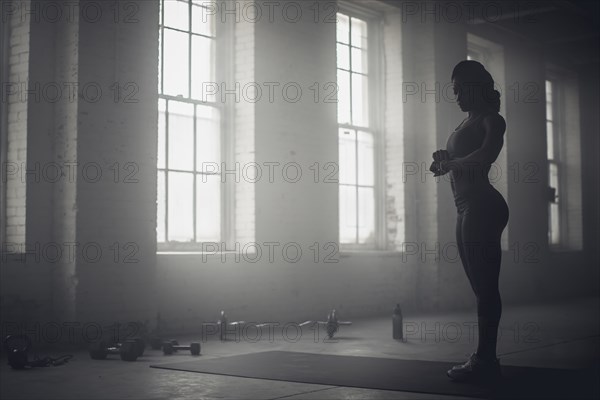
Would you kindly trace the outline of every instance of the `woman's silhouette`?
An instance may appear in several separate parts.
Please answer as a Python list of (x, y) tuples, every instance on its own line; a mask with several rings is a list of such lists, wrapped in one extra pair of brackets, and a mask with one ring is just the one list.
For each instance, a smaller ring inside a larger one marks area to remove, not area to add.
[(498, 282), (501, 262), (501, 235), (508, 222), (509, 210), (504, 198), (489, 182), (488, 175), (491, 165), (495, 161), (503, 146), (503, 138), (506, 126), (505, 121), (499, 114), (500, 104), (500, 93), (494, 89), (494, 80), (483, 65), (470, 59), (457, 64), (451, 75), (458, 106), (469, 115), (448, 138), (446, 149), (434, 152), (431, 170), (438, 176), (449, 172), (452, 191), (457, 211), (456, 238), (461, 261), (477, 301), (478, 329), (479, 338), (477, 351), (473, 353), (465, 364), (455, 366), (446, 373), (451, 379), (461, 381), (500, 377), (500, 366), (496, 354), (497, 334), (502, 308)]

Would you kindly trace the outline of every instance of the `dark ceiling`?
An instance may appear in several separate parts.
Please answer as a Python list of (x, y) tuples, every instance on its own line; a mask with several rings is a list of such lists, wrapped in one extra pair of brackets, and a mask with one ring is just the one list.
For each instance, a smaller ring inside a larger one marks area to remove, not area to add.
[[(462, 0), (452, 0), (453, 5), (469, 5), (472, 15), (464, 8), (464, 21), (478, 29), (483, 27), (498, 30), (522, 40), (530, 41), (544, 48), (546, 52), (572, 59), (570, 64), (577, 64), (598, 63), (599, 39), (599, 30), (600, 0), (551, 0), (547, 1), (531, 0), (481, 0), (477, 2)], [(402, 9), (403, 0), (383, 0), (388, 4)], [(418, 3), (428, 3), (428, 8), (434, 2), (430, 0), (423, 0)]]

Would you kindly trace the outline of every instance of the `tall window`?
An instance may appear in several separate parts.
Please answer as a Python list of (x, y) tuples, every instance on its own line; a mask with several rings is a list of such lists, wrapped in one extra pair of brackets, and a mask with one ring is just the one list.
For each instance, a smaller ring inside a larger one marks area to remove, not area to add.
[(546, 116), (546, 130), (548, 177), (548, 243), (550, 248), (555, 251), (568, 250), (581, 250), (583, 246), (582, 172), (581, 157), (581, 137), (578, 75), (574, 72), (550, 64), (547, 68), (545, 86)]
[(560, 205), (561, 201), (560, 194), (560, 171), (558, 137), (559, 127), (558, 123), (557, 102), (557, 89), (555, 83), (550, 80), (545, 80), (546, 104), (546, 130), (547, 146), (549, 194), (549, 207), (548, 212), (549, 219), (548, 240), (551, 245), (557, 245), (560, 241)]
[(157, 179), (158, 205), (157, 241), (160, 249), (198, 249), (201, 242), (220, 242), (223, 238), (223, 207), (225, 195), (220, 173), (221, 168), (223, 135), (222, 122), (225, 107), (213, 97), (205, 96), (207, 85), (222, 79), (217, 72), (218, 55), (216, 43), (223, 28), (219, 27), (214, 14), (206, 9), (204, 0), (161, 0), (160, 20), (159, 67), (158, 175)]
[(468, 60), (472, 60), (476, 61), (483, 62), (483, 56), (478, 52), (470, 48), (469, 50), (468, 48), (467, 59)]
[(363, 19), (344, 13), (337, 13), (337, 73), (338, 89), (339, 159), (339, 190), (340, 244), (346, 247), (373, 248), (377, 245), (378, 211), (377, 201), (378, 179), (377, 156), (378, 139), (375, 120), (373, 116), (372, 91), (374, 83), (375, 69), (370, 60), (374, 59), (375, 49), (370, 45), (369, 24), (368, 19)]

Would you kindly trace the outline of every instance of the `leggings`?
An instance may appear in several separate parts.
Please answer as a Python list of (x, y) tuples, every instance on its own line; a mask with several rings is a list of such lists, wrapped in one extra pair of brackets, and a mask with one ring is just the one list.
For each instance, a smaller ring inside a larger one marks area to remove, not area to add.
[(501, 298), (499, 291), (499, 275), (501, 263), (501, 235), (508, 222), (509, 209), (502, 195), (491, 185), (474, 188), (466, 195), (454, 197), (458, 212), (456, 228), (457, 245), (464, 269), (477, 300), (478, 329), (479, 337), (477, 352), (478, 356), (488, 359), (495, 359), (498, 328), (502, 310)]

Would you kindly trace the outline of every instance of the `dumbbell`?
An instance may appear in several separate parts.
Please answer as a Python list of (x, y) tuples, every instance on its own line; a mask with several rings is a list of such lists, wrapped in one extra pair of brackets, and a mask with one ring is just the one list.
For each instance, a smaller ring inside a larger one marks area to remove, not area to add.
[(143, 354), (145, 345), (143, 340), (137, 339), (128, 340), (122, 343), (111, 346), (103, 341), (93, 344), (90, 349), (89, 353), (91, 358), (97, 360), (101, 360), (106, 359), (109, 354), (119, 354), (121, 359), (124, 361), (135, 361)]
[(164, 340), (163, 338), (157, 337), (151, 337), (150, 340), (150, 344), (152, 349), (154, 350), (158, 350), (162, 349), (164, 342), (168, 342), (174, 345), (179, 345), (178, 341), (173, 339), (169, 340)]
[(153, 350), (161, 350), (163, 347), (163, 343), (168, 342), (174, 345), (179, 345), (178, 341), (173, 339), (169, 340), (164, 340), (163, 338), (157, 337), (151, 337), (150, 340), (150, 345)]
[[(146, 341), (140, 336), (130, 337), (126, 334), (122, 334), (121, 330), (122, 326), (121, 324), (114, 324), (112, 325), (108, 325), (101, 328), (102, 333), (101, 340), (105, 343), (107, 347), (119, 347), (118, 343), (122, 341), (123, 339), (128, 340), (132, 340), (136, 341), (139, 347), (139, 353), (138, 357), (143, 355), (146, 345)], [(140, 331), (144, 328), (139, 328), (138, 331)], [(139, 333), (143, 335), (143, 331)]]
[(189, 350), (192, 355), (200, 355), (200, 342), (193, 342), (188, 346), (184, 346), (178, 345), (175, 340), (175, 345), (172, 340), (171, 342), (164, 342), (162, 347), (164, 355), (171, 355), (175, 352), (181, 350)]

